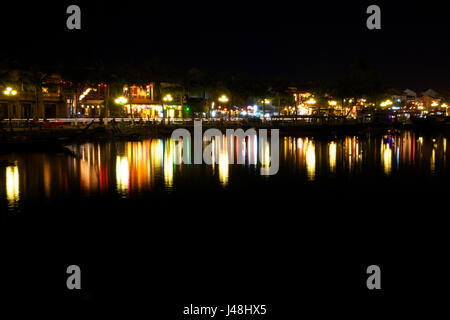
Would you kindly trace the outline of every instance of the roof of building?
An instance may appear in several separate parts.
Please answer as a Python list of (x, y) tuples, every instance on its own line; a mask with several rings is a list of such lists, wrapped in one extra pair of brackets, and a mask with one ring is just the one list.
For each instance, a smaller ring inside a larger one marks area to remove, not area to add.
[(439, 98), (440, 96), (441, 95), (432, 89), (429, 89), (423, 92), (422, 93), (423, 96), (428, 96), (432, 98)]

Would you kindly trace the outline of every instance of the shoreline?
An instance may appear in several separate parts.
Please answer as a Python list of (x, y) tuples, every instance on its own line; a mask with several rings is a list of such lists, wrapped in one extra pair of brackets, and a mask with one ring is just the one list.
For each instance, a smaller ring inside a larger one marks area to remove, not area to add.
[[(16, 149), (50, 149), (54, 147), (88, 142), (127, 141), (138, 141), (150, 138), (169, 138), (174, 130), (184, 128), (193, 133), (193, 124), (187, 122), (180, 124), (147, 124), (121, 125), (120, 123), (115, 125), (98, 123), (86, 126), (66, 126), (47, 128), (38, 127), (28, 128), (5, 128), (0, 128), (0, 152)], [(252, 128), (256, 130), (267, 129), (270, 136), (270, 129), (279, 129), (279, 137), (296, 136), (334, 137), (350, 135), (383, 134), (405, 130), (413, 130), (422, 132), (426, 134), (450, 134), (450, 124), (430, 125), (423, 125), (394, 123), (390, 124), (378, 123), (318, 124), (305, 123), (297, 124), (264, 123), (256, 124), (234, 123), (211, 123), (203, 122), (202, 131), (212, 128), (218, 128), (224, 135), (226, 129), (240, 129), (246, 130)]]

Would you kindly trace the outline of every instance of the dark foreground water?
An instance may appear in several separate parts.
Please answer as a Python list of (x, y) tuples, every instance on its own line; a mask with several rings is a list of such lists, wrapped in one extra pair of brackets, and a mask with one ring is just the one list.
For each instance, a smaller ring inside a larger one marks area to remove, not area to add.
[[(352, 301), (368, 308), (374, 303), (384, 307), (394, 305), (396, 296), (405, 294), (417, 300), (424, 291), (433, 294), (436, 283), (443, 284), (441, 273), (449, 269), (445, 257), (448, 228), (447, 222), (450, 176), (449, 152), (445, 136), (407, 131), (377, 136), (319, 139), (312, 137), (280, 137), (280, 168), (275, 176), (260, 176), (260, 164), (248, 164), (257, 157), (258, 142), (256, 138), (246, 142), (243, 147), (244, 165), (229, 164), (227, 148), (218, 144), (218, 165), (175, 165), (174, 159), (181, 156), (180, 148), (170, 140), (154, 139), (138, 142), (87, 143), (73, 147), (76, 158), (58, 154), (20, 153), (0, 155), (0, 160), (9, 160), (11, 164), (0, 168), (0, 198), (7, 276), (11, 282), (10, 299), (18, 301), (38, 301), (42, 307), (55, 301), (82, 306), (101, 306), (107, 310), (125, 309), (131, 312), (143, 308), (170, 319), (179, 318), (183, 306), (192, 303), (255, 303), (272, 305), (277, 319), (296, 313), (301, 295), (303, 308), (319, 308), (324, 301), (338, 313), (347, 307), (339, 301)], [(384, 294), (369, 295), (365, 286), (365, 267), (375, 263), (384, 268)], [(79, 264), (84, 272), (84, 291), (75, 293), (65, 289), (65, 268), (71, 264)], [(268, 144), (262, 148), (266, 159), (270, 150)]]

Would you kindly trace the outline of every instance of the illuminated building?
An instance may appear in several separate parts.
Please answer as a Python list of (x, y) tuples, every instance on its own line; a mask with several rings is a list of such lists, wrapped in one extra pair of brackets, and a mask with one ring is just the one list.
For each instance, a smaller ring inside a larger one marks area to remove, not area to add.
[(146, 118), (169, 117), (169, 118), (182, 117), (181, 97), (175, 94), (164, 94), (164, 97), (157, 98), (155, 94), (155, 83), (150, 83), (144, 86), (132, 85), (124, 85), (123, 89), (123, 93), (129, 102), (123, 105), (123, 111), (127, 116), (137, 118)]
[[(36, 94), (34, 85), (25, 84), (20, 81), (11, 81), (7, 78), (5, 85), (0, 87), (0, 119), (7, 118), (15, 119), (40, 118), (40, 119), (63, 118), (68, 117), (69, 113), (68, 102), (70, 95), (65, 88), (70, 85), (70, 82), (62, 80), (60, 76), (55, 74), (50, 74), (42, 78), (41, 83), (41, 92)], [(18, 77), (11, 75), (10, 80)]]
[(79, 116), (90, 117), (111, 116), (107, 112), (105, 108), (105, 100), (109, 93), (109, 88), (105, 83), (100, 83), (94, 86), (84, 88), (82, 92), (78, 98), (78, 102), (73, 103), (72, 107), (73, 113), (77, 113)]

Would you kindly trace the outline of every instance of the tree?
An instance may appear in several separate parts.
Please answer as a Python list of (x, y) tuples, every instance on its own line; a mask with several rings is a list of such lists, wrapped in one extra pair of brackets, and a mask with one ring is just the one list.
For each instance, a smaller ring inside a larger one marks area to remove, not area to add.
[(332, 91), (332, 95), (342, 101), (342, 106), (345, 107), (344, 100), (345, 99), (353, 98), (355, 102), (359, 99), (364, 98), (375, 103), (381, 99), (386, 89), (383, 85), (379, 77), (375, 73), (371, 65), (363, 61), (359, 60), (351, 65), (348, 73), (338, 80)]

